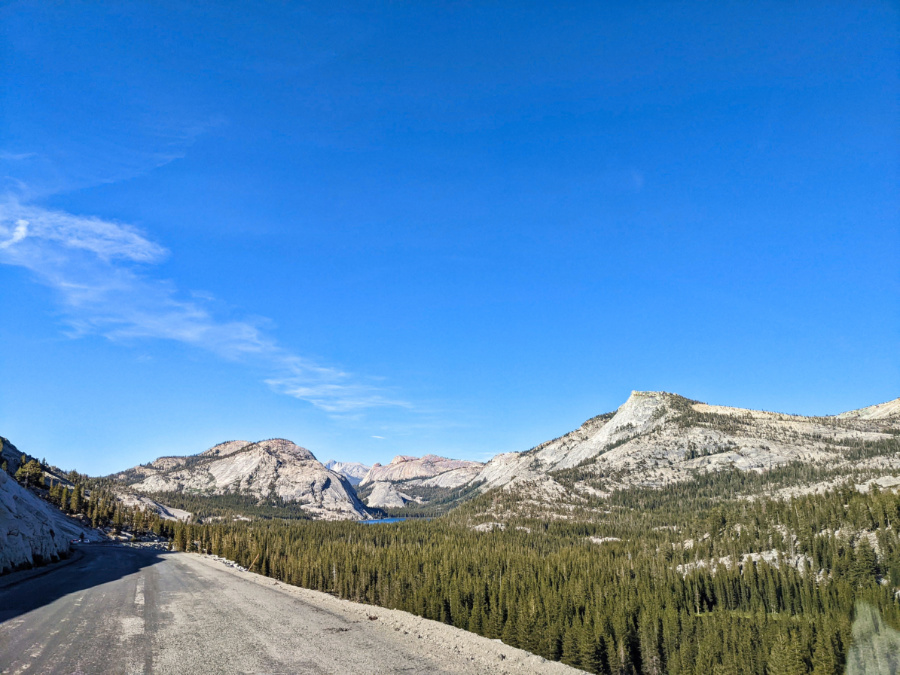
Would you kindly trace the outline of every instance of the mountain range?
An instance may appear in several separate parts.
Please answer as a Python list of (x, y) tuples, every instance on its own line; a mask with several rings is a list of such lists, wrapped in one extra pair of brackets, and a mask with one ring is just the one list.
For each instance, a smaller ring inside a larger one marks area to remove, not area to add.
[[(616, 411), (593, 417), (573, 431), (523, 452), (499, 454), (486, 463), (426, 455), (419, 458), (399, 455), (386, 465), (330, 461), (325, 466), (308, 450), (288, 440), (228, 441), (191, 456), (165, 456), (106, 478), (121, 504), (146, 508), (171, 521), (191, 518), (189, 500), (198, 498), (229, 503), (226, 510), (263, 508), (294, 509), (291, 516), (329, 520), (359, 520), (388, 514), (436, 515), (468, 502), (475, 513), (497, 521), (517, 515), (570, 519), (590, 516), (610, 495), (631, 490), (653, 490), (692, 481), (714, 474), (733, 474), (731, 495), (751, 499), (766, 496), (782, 497), (829, 491), (846, 482), (863, 492), (874, 484), (882, 489), (900, 486), (900, 399), (830, 416), (805, 416), (711, 405), (667, 392), (634, 392)], [(20, 466), (21, 452), (3, 438), (1, 455), (8, 471), (0, 473), (0, 533), (3, 552), (0, 568), (60, 556), (70, 538), (92, 533), (54, 509), (10, 478)], [(43, 464), (48, 483), (67, 483), (67, 474)], [(283, 511), (264, 511), (270, 518)]]
[(786, 494), (822, 489), (850, 475), (862, 479), (883, 477), (900, 467), (895, 445), (900, 433), (900, 399), (832, 416), (804, 416), (711, 405), (667, 392), (634, 392), (617, 410), (591, 418), (575, 430), (523, 452), (499, 454), (486, 463), (427, 455), (420, 458), (400, 455), (386, 465), (330, 461), (324, 466), (309, 451), (281, 438), (255, 443), (229, 440), (195, 456), (161, 458), (113, 476), (139, 493), (243, 494), (263, 498), (271, 494), (299, 504), (315, 518), (360, 519), (371, 516), (371, 509), (413, 509), (441, 504), (444, 509), (496, 488), (518, 491), (524, 504), (546, 509), (564, 502), (570, 508), (627, 488), (658, 488), (708, 473), (733, 470), (757, 473), (789, 465), (809, 468), (782, 486)]
[(273, 496), (285, 501), (299, 504), (311, 516), (323, 519), (362, 519), (371, 517), (345, 476), (327, 468), (308, 450), (284, 439), (271, 439), (257, 442), (233, 441), (221, 443), (197, 455), (161, 457), (152, 462), (115, 474), (111, 478), (128, 486), (135, 492), (156, 494), (175, 493), (198, 494), (206, 496), (241, 495), (264, 499)]

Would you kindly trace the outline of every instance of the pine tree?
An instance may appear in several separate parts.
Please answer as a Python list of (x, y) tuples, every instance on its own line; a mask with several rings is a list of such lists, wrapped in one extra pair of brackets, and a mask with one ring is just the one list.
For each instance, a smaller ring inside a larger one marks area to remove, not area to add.
[(777, 638), (770, 654), (766, 669), (767, 675), (804, 675), (809, 671), (803, 659), (799, 642), (787, 633), (782, 633)]
[(81, 486), (77, 483), (73, 490), (72, 497), (71, 495), (70, 509), (73, 513), (77, 514), (81, 512), (83, 505), (83, 496)]
[(648, 611), (643, 611), (639, 617), (639, 643), (642, 671), (648, 675), (663, 675), (663, 666), (660, 650), (659, 619)]
[(597, 673), (601, 672), (604, 668), (604, 664), (601, 657), (600, 640), (594, 633), (592, 622), (586, 622), (579, 631), (578, 642), (578, 649), (581, 667), (590, 672)]
[(562, 648), (561, 661), (566, 664), (576, 667), (580, 665), (580, 656), (578, 636), (580, 635), (580, 629), (571, 623), (566, 629), (562, 641)]
[(503, 626), (501, 634), (501, 638), (504, 643), (514, 647), (518, 647), (517, 614), (510, 608), (507, 615), (506, 620)]
[(481, 635), (485, 633), (484, 625), (485, 621), (484, 612), (484, 592), (479, 588), (474, 591), (472, 612), (469, 621), (469, 630), (474, 633)]
[(867, 538), (863, 537), (857, 545), (850, 571), (851, 579), (857, 584), (865, 583), (873, 580), (878, 572), (878, 568), (876, 555)]
[(812, 660), (812, 671), (813, 675), (837, 675), (839, 669), (832, 641), (828, 635), (820, 631), (817, 638)]

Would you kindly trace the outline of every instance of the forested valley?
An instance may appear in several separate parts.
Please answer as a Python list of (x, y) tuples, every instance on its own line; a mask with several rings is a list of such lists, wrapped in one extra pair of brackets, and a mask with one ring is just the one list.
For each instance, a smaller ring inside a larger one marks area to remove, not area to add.
[(491, 513), (511, 513), (527, 495), (521, 490), (492, 490), (433, 520), (372, 525), (349, 522), (307, 522), (278, 519), (175, 524), (173, 545), (180, 550), (213, 553), (275, 579), (345, 598), (401, 610), (446, 623), (596, 673), (746, 674), (842, 673), (862, 656), (854, 648), (854, 619), (900, 627), (900, 546), (895, 525), (900, 519), (900, 496), (888, 490), (858, 491), (848, 484), (828, 492), (786, 499), (734, 497), (733, 487), (742, 474), (725, 472), (659, 490), (628, 490), (597, 502), (592, 518), (575, 521), (561, 517), (492, 519)]

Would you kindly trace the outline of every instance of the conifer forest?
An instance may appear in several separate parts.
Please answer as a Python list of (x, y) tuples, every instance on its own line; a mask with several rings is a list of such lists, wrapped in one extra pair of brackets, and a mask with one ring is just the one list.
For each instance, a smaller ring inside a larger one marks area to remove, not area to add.
[(727, 472), (662, 489), (625, 491), (596, 502), (591, 518), (568, 519), (553, 511), (540, 518), (516, 516), (497, 522), (490, 514), (512, 512), (525, 495), (514, 490), (491, 490), (436, 519), (369, 525), (352, 522), (314, 522), (272, 518), (230, 523), (223, 519), (175, 525), (171, 533), (176, 549), (214, 554), (281, 581), (352, 600), (406, 611), (473, 632), (594, 673), (700, 674), (737, 673), (764, 675), (811, 673), (818, 675), (865, 671), (854, 648), (854, 621), (866, 619), (889, 637), (892, 628), (900, 628), (900, 613), (895, 588), (900, 586), (900, 546), (895, 525), (900, 521), (900, 496), (876, 486), (864, 493), (847, 484), (828, 492), (785, 499), (741, 496), (721, 497), (740, 478)]

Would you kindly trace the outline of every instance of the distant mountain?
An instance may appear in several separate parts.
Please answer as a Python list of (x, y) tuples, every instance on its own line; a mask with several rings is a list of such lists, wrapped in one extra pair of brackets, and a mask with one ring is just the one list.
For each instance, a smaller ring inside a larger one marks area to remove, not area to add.
[[(544, 513), (584, 508), (614, 492), (636, 488), (659, 488), (719, 472), (772, 473), (779, 469), (778, 488), (785, 495), (827, 489), (850, 477), (859, 482), (900, 480), (900, 399), (831, 416), (804, 416), (711, 405), (667, 392), (634, 392), (617, 410), (591, 418), (575, 430), (523, 452), (499, 454), (485, 464), (436, 456), (396, 456), (388, 465), (330, 461), (322, 466), (310, 451), (282, 438), (259, 442), (229, 441), (192, 456), (166, 456), (111, 477), (141, 494), (228, 495), (263, 500), (275, 497), (299, 505), (304, 514), (323, 519), (362, 519), (372, 514), (366, 509), (398, 509), (411, 515), (437, 515), (494, 488), (516, 493), (513, 503)], [(186, 512), (160, 506), (163, 517), (185, 517)], [(182, 499), (181, 508), (195, 508)], [(11, 465), (18, 460), (6, 452)]]
[(357, 462), (341, 462), (334, 460), (330, 460), (323, 465), (327, 468), (344, 475), (350, 484), (354, 486), (358, 485), (363, 478), (367, 474), (371, 467)]
[(469, 481), (481, 468), (483, 464), (479, 462), (463, 460), (454, 460), (430, 454), (420, 458), (400, 455), (394, 458), (386, 467), (378, 463), (374, 464), (361, 481), (361, 485), (385, 481), (392, 482), (422, 479), (437, 487), (455, 487)]
[(574, 505), (627, 488), (657, 488), (713, 472), (732, 470), (759, 472), (790, 465), (807, 468), (784, 480), (784, 490), (807, 491), (850, 474), (873, 477), (900, 472), (900, 399), (834, 416), (811, 417), (710, 405), (665, 392), (634, 392), (617, 411), (592, 418), (574, 431), (522, 453), (506, 453), (493, 457), (472, 480), (481, 482), (480, 491), (498, 487), (515, 488), (536, 503), (556, 502)]
[(310, 451), (284, 439), (273, 439), (259, 442), (231, 441), (217, 445), (197, 455), (161, 457), (154, 461), (110, 476), (140, 493), (163, 493), (170, 492), (211, 496), (231, 494), (263, 499), (275, 496), (287, 502), (297, 502), (310, 516), (329, 520), (366, 518), (370, 515), (345, 477), (321, 464)]
[(479, 473), (484, 465), (480, 462), (450, 459), (433, 455), (427, 455), (421, 458), (400, 455), (394, 458), (389, 465), (374, 464), (358, 485), (364, 491), (366, 503), (370, 506), (380, 508), (393, 508), (402, 507), (413, 502), (420, 504), (428, 503), (446, 494), (451, 490), (470, 483)]

